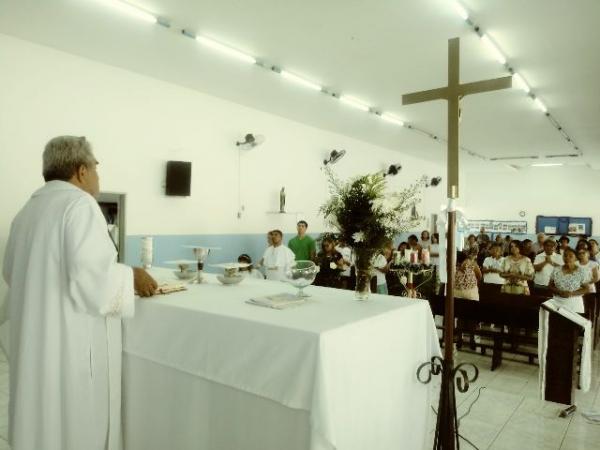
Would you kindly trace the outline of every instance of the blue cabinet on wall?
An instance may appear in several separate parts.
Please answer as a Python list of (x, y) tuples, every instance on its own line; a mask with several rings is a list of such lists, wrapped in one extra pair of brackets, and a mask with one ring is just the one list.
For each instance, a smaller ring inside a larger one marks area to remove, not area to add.
[(536, 216), (536, 233), (543, 232), (547, 234), (562, 235), (581, 235), (592, 236), (592, 219), (590, 218), (573, 217), (565, 216)]

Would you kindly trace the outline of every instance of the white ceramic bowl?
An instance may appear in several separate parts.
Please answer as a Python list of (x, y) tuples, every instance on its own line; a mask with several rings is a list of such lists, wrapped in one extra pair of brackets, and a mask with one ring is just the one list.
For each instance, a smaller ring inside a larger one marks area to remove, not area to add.
[(173, 271), (173, 272), (178, 279), (183, 280), (189, 280), (194, 278), (198, 275), (196, 271), (187, 270), (185, 271)]
[(244, 276), (238, 274), (238, 275), (231, 277), (227, 277), (223, 275), (217, 275), (217, 278), (222, 284), (227, 285), (234, 285), (240, 283), (244, 278)]

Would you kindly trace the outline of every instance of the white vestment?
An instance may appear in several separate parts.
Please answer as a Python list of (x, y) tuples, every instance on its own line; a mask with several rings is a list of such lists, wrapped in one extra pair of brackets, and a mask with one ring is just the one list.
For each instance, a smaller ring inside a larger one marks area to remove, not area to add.
[(263, 257), (263, 265), (265, 266), (266, 278), (269, 280), (283, 281), (285, 272), (295, 261), (295, 254), (287, 247), (283, 245), (276, 246), (278, 247), (270, 246), (265, 250)]
[(132, 316), (134, 307), (133, 276), (131, 268), (116, 263), (116, 250), (108, 235), (106, 222), (97, 203), (92, 196), (72, 184), (61, 181), (50, 181), (35, 193), (12, 222), (4, 260), (3, 275), (9, 287), (8, 297), (10, 394), (9, 413), (9, 439), (12, 450), (96, 450), (115, 449), (120, 446), (121, 316)]

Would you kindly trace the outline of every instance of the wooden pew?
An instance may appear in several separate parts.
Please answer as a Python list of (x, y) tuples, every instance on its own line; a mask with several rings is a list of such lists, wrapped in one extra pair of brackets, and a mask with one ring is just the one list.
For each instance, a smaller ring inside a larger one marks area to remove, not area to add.
[[(493, 342), (492, 351), (492, 371), (501, 365), (505, 342), (513, 345), (512, 352), (528, 356), (531, 363), (537, 358), (537, 333), (533, 333), (533, 337), (504, 333), (504, 325), (513, 330), (523, 329), (537, 331), (539, 323), (539, 306), (550, 297), (549, 293), (527, 295), (501, 294), (499, 285), (484, 285), (480, 291), (480, 301), (475, 301), (457, 298), (455, 300), (455, 318), (476, 322), (492, 323), (499, 326), (499, 331), (477, 329), (474, 334), (492, 338)], [(433, 314), (444, 316), (444, 296), (438, 295), (429, 299)], [(536, 348), (534, 352), (519, 351), (514, 348), (514, 344), (531, 344)], [(474, 330), (456, 328), (456, 334), (470, 333)], [(484, 344), (475, 344), (481, 348), (483, 355), (489, 346)]]

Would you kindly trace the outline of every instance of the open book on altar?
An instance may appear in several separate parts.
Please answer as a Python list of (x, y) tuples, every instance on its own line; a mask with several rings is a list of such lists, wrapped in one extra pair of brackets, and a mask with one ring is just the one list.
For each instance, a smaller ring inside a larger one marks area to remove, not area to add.
[[(187, 290), (187, 288), (184, 284), (178, 283), (160, 283), (157, 288), (154, 294), (157, 295), (164, 295), (168, 294)], [(136, 295), (138, 295), (137, 293), (136, 291)]]
[(301, 304), (305, 302), (304, 298), (298, 296), (293, 294), (285, 293), (277, 294), (266, 296), (252, 298), (246, 301), (246, 303), (258, 306), (261, 306), (276, 309), (284, 309)]

